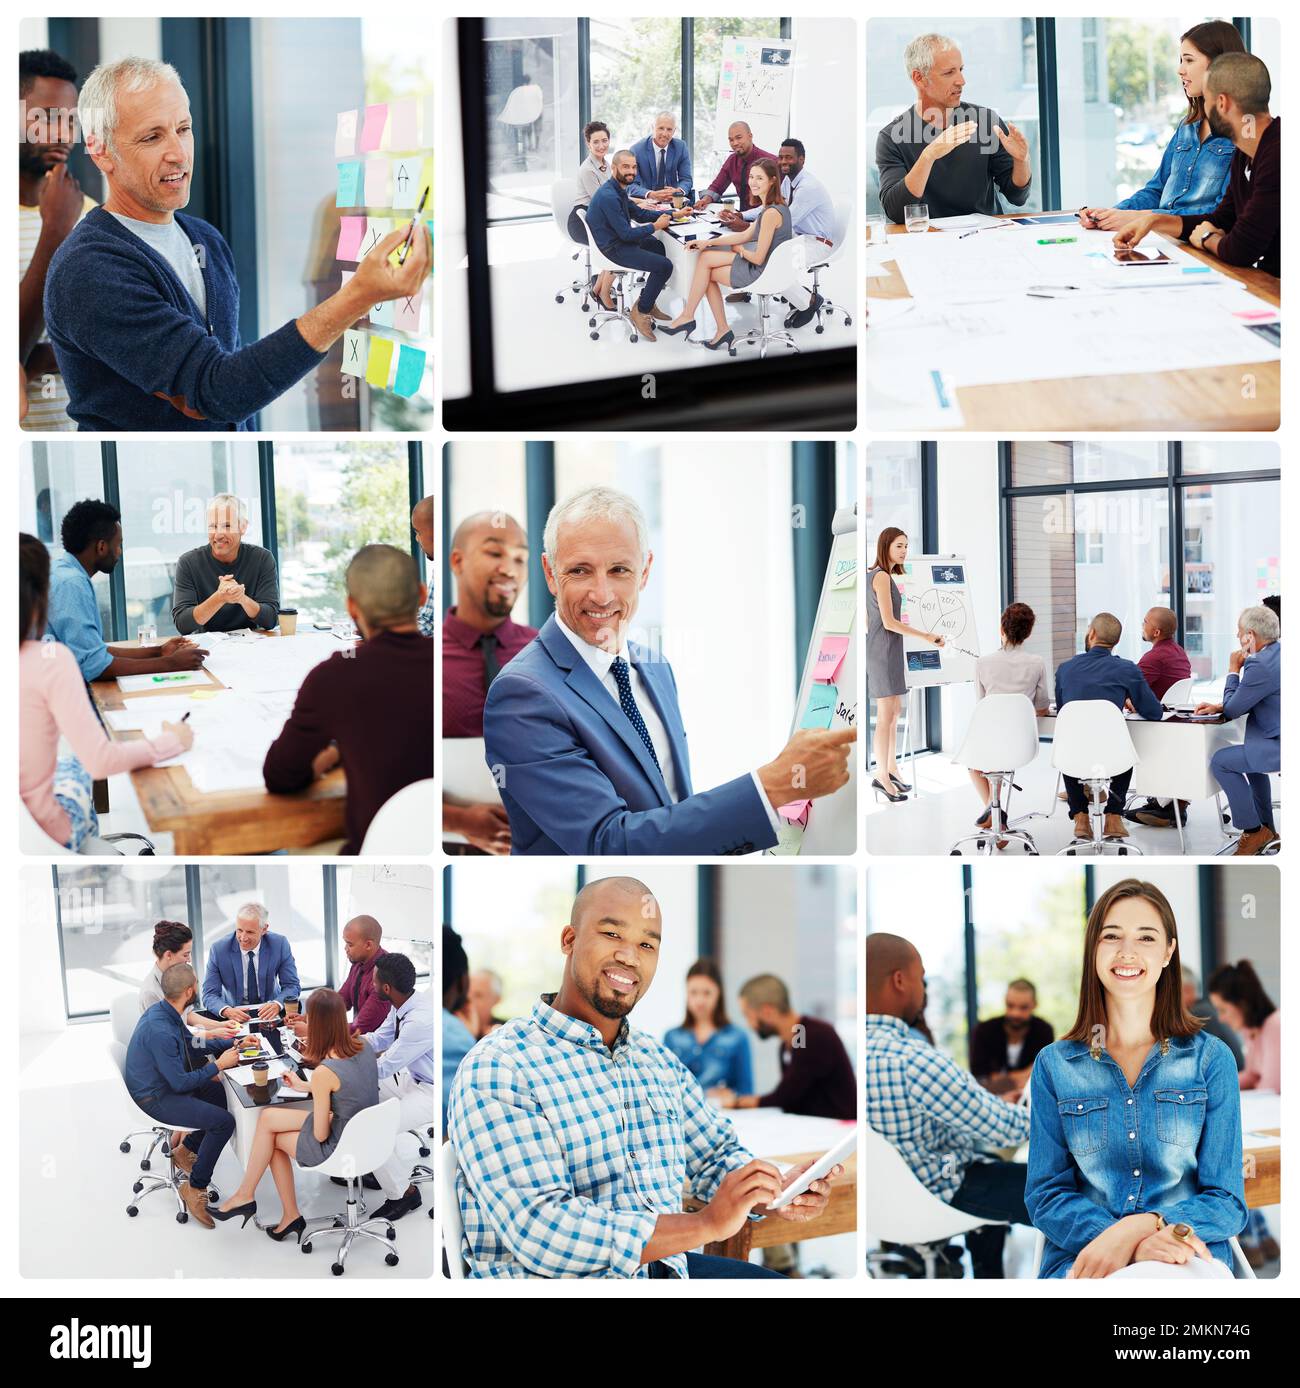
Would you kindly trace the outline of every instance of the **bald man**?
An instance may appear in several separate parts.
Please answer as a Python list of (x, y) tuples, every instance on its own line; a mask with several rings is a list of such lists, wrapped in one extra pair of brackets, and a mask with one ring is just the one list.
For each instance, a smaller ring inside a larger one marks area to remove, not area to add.
[(1030, 1224), (1024, 1200), (1026, 1164), (987, 1157), (987, 1150), (1019, 1146), (1029, 1138), (1029, 1110), (1018, 1103), (1019, 1090), (996, 1096), (981, 1086), (973, 1075), (914, 1030), (921, 1018), (926, 996), (924, 967), (918, 951), (907, 939), (891, 934), (873, 931), (866, 939), (866, 981), (865, 1112), (867, 1122), (896, 1148), (915, 1176), (933, 1195), (958, 1210), (996, 1222), (965, 1235), (976, 1278), (1001, 1278), (1005, 1223)]
[(376, 989), (375, 964), (387, 953), (382, 947), (382, 926), (373, 916), (362, 914), (351, 919), (342, 930), (344, 951), (350, 965), (349, 972), (339, 992), (352, 1016), (348, 1027), (351, 1032), (364, 1034), (378, 1030), (390, 1010), (392, 1004)]
[[(420, 500), (412, 510), (410, 523), (418, 544), (427, 561), (432, 565), (435, 557), (434, 544), (434, 513), (435, 501), (433, 496), (426, 496)], [(436, 609), (434, 588), (430, 583), (425, 600), (417, 614), (417, 625), (422, 635), (432, 638), (436, 622)]]
[[(456, 604), (449, 608), (443, 620), (442, 684), (443, 738), (482, 738), (483, 712), (489, 685), (503, 667), (537, 635), (536, 629), (511, 620), (511, 614), (526, 586), (529, 554), (528, 536), (518, 522), (504, 512), (481, 511), (465, 517), (455, 529), (447, 556), (456, 587)], [(463, 836), (465, 844), (447, 843), (443, 847), (452, 854), (509, 854), (510, 842), (509, 819), (501, 803), (469, 803), (443, 795), (443, 830)]]
[[(476, 1044), (459, 1066), (449, 1092), (448, 1135), (457, 1155), (456, 1193), (465, 1230), (460, 1252), (471, 1277), (752, 1278), (776, 1275), (746, 1261), (700, 1255), (691, 1250), (732, 1237), (753, 1214), (803, 1222), (823, 1214), (831, 1183), (821, 1180), (776, 1212), (766, 1208), (807, 1166), (782, 1174), (741, 1147), (730, 1121), (710, 1105), (693, 1076), (667, 1048), (627, 1019), (653, 982), (665, 930), (658, 902), (645, 884), (627, 876), (590, 881), (578, 894), (559, 942), (564, 961), (559, 992), (543, 995), (528, 1017), (510, 1021)], [(688, 1187), (703, 1208), (684, 1214), (681, 1194)]]
[[(711, 203), (719, 201), (730, 185), (738, 193), (741, 211), (758, 205), (749, 188), (749, 171), (761, 158), (777, 162), (776, 156), (755, 145), (752, 129), (744, 120), (731, 123), (728, 132), (728, 141), (731, 151), (717, 175), (695, 204), (698, 209), (703, 209)], [(743, 229), (746, 224), (737, 213), (731, 212), (723, 215), (724, 222), (734, 230)]]
[(372, 819), (388, 800), (407, 785), (433, 777), (433, 648), (416, 626), (416, 613), (427, 595), (410, 554), (386, 544), (371, 544), (356, 552), (346, 571), (347, 609), (361, 636), (357, 645), (336, 653), (310, 670), (301, 686), (290, 717), (268, 751), (262, 771), (267, 789), (274, 793), (295, 793), (342, 764), (347, 779), (344, 854), (358, 854)]
[[(1144, 641), (1150, 643), (1150, 649), (1136, 662), (1156, 698), (1163, 701), (1168, 690), (1177, 683), (1191, 677), (1191, 665), (1187, 652), (1176, 642), (1177, 618), (1173, 610), (1166, 607), (1153, 607), (1144, 616), (1141, 634)], [(1149, 798), (1124, 813), (1127, 819), (1152, 827), (1176, 828), (1174, 804), (1171, 798)], [(1189, 801), (1179, 801), (1178, 816), (1185, 822), (1189, 806)]]

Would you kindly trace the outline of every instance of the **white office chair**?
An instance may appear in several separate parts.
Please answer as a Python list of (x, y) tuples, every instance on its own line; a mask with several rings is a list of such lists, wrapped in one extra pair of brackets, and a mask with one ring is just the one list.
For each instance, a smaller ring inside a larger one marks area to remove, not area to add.
[[(138, 993), (127, 992), (115, 996), (110, 1002), (110, 1021), (113, 1042), (120, 1045), (125, 1052), (140, 1016)], [(145, 1155), (139, 1162), (140, 1170), (147, 1172), (151, 1169), (151, 1160), (156, 1149), (162, 1144), (169, 1141), (170, 1130), (162, 1130), (154, 1120), (147, 1119), (149, 1126), (130, 1131), (119, 1144), (119, 1150), (124, 1154), (131, 1153), (131, 1139), (147, 1135), (151, 1140)]]
[(513, 88), (508, 95), (505, 105), (497, 118), (500, 123), (506, 126), (514, 138), (517, 156), (522, 168), (526, 169), (530, 133), (544, 112), (544, 92), (537, 83), (528, 83)]
[[(1245, 1280), (1256, 1280), (1256, 1274), (1245, 1257), (1236, 1236), (1229, 1239), (1232, 1261), (1232, 1272), (1234, 1279)], [(1037, 1279), (1045, 1250), (1045, 1238), (1041, 1231), (1035, 1230), (1035, 1241), (1030, 1274), (1031, 1278)]]
[[(126, 1045), (115, 1039), (109, 1042), (108, 1051), (123, 1081), (123, 1090), (137, 1120), (151, 1126), (138, 1131), (151, 1133), (154, 1140), (149, 1152), (161, 1144), (167, 1156), (167, 1174), (150, 1174), (148, 1160), (140, 1162), (143, 1173), (132, 1185), (132, 1199), (126, 1208), (127, 1216), (135, 1217), (144, 1198), (157, 1191), (166, 1190), (172, 1193), (176, 1206), (175, 1220), (180, 1224), (188, 1223), (189, 1213), (180, 1194), (180, 1187), (188, 1181), (186, 1173), (174, 1162), (169, 1135), (174, 1130), (186, 1135), (196, 1130), (184, 1126), (159, 1123), (135, 1104), (125, 1083)], [(209, 1184), (207, 1191), (208, 1203), (216, 1203), (221, 1197), (215, 1184)], [(129, 1151), (129, 1144), (125, 1143), (119, 1145), (122, 1151)]]
[(630, 315), (629, 296), (624, 283), (625, 278), (630, 277), (635, 281), (638, 272), (628, 267), (619, 265), (603, 253), (596, 243), (587, 222), (587, 209), (578, 209), (578, 215), (586, 230), (590, 257), (590, 269), (597, 275), (605, 271), (611, 271), (614, 277), (611, 291), (615, 306), (614, 310), (607, 310), (597, 301), (589, 320), (590, 336), (593, 341), (598, 341), (600, 332), (608, 322), (622, 322), (628, 330), (630, 343), (636, 343), (639, 335)]
[(1038, 732), (1034, 707), (1024, 694), (991, 694), (978, 701), (961, 748), (953, 758), (955, 764), (981, 772), (991, 782), (991, 826), (958, 839), (950, 850), (950, 856), (961, 856), (961, 845), (974, 842), (978, 853), (995, 854), (1000, 840), (1016, 840), (1023, 843), (1028, 853), (1037, 855), (1038, 850), (1031, 834), (1007, 825), (1006, 810), (1016, 771), (1033, 763), (1038, 756)]
[[(337, 1146), (327, 1159), (311, 1169), (323, 1175), (343, 1177), (348, 1183), (348, 1195), (345, 1213), (307, 1219), (301, 1242), (301, 1252), (309, 1254), (317, 1238), (339, 1236), (341, 1240), (337, 1259), (330, 1267), (335, 1277), (344, 1274), (347, 1255), (357, 1238), (371, 1239), (385, 1246), (396, 1239), (396, 1229), (390, 1220), (373, 1217), (362, 1221), (361, 1178), (381, 1166), (393, 1154), (400, 1116), (400, 1101), (394, 1097), (359, 1111), (348, 1121)], [(393, 1248), (385, 1254), (386, 1265), (397, 1266), (400, 1257)]]
[[(781, 343), (798, 353), (799, 349), (792, 333), (781, 327), (773, 329), (771, 325), (771, 303), (799, 280), (806, 267), (806, 246), (804, 237), (793, 237), (774, 248), (758, 276), (743, 288), (745, 292), (758, 297), (760, 325), (739, 340), (742, 345), (758, 345), (761, 359), (765, 358), (769, 344)], [(732, 346), (728, 355), (737, 354)]]
[(24, 854), (45, 857), (55, 857), (68, 858), (76, 856), (72, 851), (49, 836), (34, 818), (20, 798), (19, 809), (20, 851)]
[[(578, 184), (576, 179), (558, 179), (551, 186), (551, 198), (553, 219), (566, 248), (572, 248), (574, 244), (568, 230), (568, 218), (578, 196)], [(570, 259), (576, 261), (583, 258), (586, 267), (584, 277), (580, 280), (575, 278), (567, 288), (567, 293), (582, 294), (581, 310), (585, 313), (590, 312), (590, 287), (592, 278), (590, 248), (577, 247), (571, 251)], [(562, 305), (565, 301), (566, 290), (562, 289), (555, 294), (555, 302)]]
[(362, 856), (426, 856), (432, 853), (441, 820), (440, 812), (441, 799), (433, 777), (408, 784), (388, 799), (375, 815), (367, 829), (360, 852)]
[[(993, 1221), (958, 1211), (933, 1195), (914, 1175), (900, 1154), (886, 1138), (866, 1124), (865, 1190), (867, 1231), (877, 1239), (913, 1249), (923, 1261), (927, 1279), (935, 1278), (941, 1249), (953, 1238), (1006, 1221)], [(873, 1275), (894, 1256), (888, 1250), (873, 1250), (867, 1254), (867, 1271)]]
[(1174, 708), (1191, 702), (1194, 683), (1193, 678), (1189, 677), (1175, 683), (1168, 688), (1160, 701), (1166, 708)]
[[(814, 303), (819, 296), (820, 273), (841, 257), (849, 243), (850, 207), (847, 202), (836, 202), (833, 209), (834, 222), (833, 245), (829, 247), (814, 238), (807, 238), (808, 266), (813, 275), (812, 291)], [(851, 315), (842, 307), (823, 297), (816, 310), (815, 321), (815, 331), (818, 335), (824, 332), (823, 314), (831, 318), (837, 313), (843, 314), (845, 327), (851, 326)]]
[(466, 1280), (466, 1268), (463, 1256), (464, 1232), (456, 1184), (458, 1166), (454, 1145), (448, 1140), (442, 1146), (438, 1159), (442, 1209), (440, 1222), (445, 1263), (449, 1278), (453, 1280)]
[(1090, 838), (1075, 838), (1056, 855), (1074, 856), (1081, 848), (1089, 848), (1094, 854), (1101, 855), (1111, 846), (1119, 855), (1142, 854), (1142, 850), (1127, 839), (1104, 835), (1104, 819), (1112, 779), (1135, 767), (1139, 760), (1120, 709), (1104, 700), (1081, 700), (1068, 703), (1057, 712), (1053, 748), (1053, 767), (1077, 779), (1088, 794), (1089, 802)]

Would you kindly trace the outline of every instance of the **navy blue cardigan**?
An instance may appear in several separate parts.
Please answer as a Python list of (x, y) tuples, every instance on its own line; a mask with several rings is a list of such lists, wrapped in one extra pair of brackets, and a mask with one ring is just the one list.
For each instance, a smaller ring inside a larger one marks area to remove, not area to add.
[(175, 219), (192, 243), (204, 249), (201, 262), (207, 302), (206, 320), (167, 261), (102, 208), (95, 208), (79, 223), (52, 258), (45, 285), (44, 310), (48, 334), (70, 398), (68, 412), (81, 430), (184, 430), (247, 429), (249, 417), (285, 392), (326, 358), (308, 345), (292, 321), (257, 342), (241, 348), (238, 328), (239, 290), (230, 249), (218, 230), (201, 219), (178, 213)]

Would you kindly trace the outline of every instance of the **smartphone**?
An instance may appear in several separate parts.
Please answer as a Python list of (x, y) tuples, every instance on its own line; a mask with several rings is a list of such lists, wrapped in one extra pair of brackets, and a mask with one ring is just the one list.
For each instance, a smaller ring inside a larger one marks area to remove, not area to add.
[(1171, 258), (1167, 253), (1159, 250), (1144, 250), (1140, 248), (1115, 249), (1111, 255), (1112, 263), (1122, 266), (1147, 266), (1172, 263)]

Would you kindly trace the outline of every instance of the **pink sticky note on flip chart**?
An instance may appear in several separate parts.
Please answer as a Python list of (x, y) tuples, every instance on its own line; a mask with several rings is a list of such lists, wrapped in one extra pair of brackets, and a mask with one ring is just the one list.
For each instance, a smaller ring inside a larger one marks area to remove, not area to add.
[(806, 828), (811, 801), (806, 799), (790, 802), (777, 808), (778, 817)]
[(849, 646), (849, 638), (845, 636), (828, 636), (823, 638), (817, 657), (813, 679), (821, 683), (834, 683)]
[(364, 216), (342, 216), (340, 220), (340, 231), (336, 254), (337, 259), (345, 261), (357, 261), (362, 238), (365, 232), (367, 220)]
[(388, 115), (389, 109), (387, 103), (368, 105), (365, 109), (365, 117), (357, 152), (368, 153), (379, 149)]

